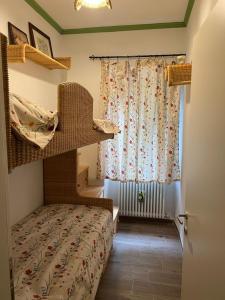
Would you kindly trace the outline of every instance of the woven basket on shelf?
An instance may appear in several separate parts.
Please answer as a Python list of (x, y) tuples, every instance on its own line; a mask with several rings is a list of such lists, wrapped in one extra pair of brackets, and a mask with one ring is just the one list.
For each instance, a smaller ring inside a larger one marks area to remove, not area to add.
[(192, 66), (191, 64), (177, 64), (173, 65), (168, 65), (165, 71), (165, 79), (168, 81), (169, 85), (169, 86), (182, 85), (191, 84), (191, 80)]

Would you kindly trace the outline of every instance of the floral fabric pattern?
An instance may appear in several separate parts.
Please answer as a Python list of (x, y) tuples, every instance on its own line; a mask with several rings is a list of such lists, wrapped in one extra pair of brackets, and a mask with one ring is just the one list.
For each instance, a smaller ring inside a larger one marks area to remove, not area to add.
[(102, 179), (107, 178), (112, 180), (145, 182), (154, 181), (170, 183), (175, 180), (180, 180), (179, 153), (179, 103), (180, 99), (178, 87), (168, 87), (164, 77), (164, 70), (167, 65), (172, 63), (176, 58), (161, 59), (122, 60), (114, 60), (102, 61), (101, 99), (104, 104), (104, 118), (109, 120), (120, 127), (121, 133), (115, 136), (114, 140), (109, 140), (101, 143), (99, 151), (98, 172), (98, 177)]
[(94, 129), (95, 129), (99, 131), (103, 132), (107, 134), (114, 133), (112, 134), (116, 134), (120, 132), (119, 127), (110, 121), (109, 120), (99, 119), (95, 119), (93, 120), (94, 126), (93, 124)]
[(58, 123), (58, 116), (56, 112), (54, 113), (46, 110), (19, 96), (14, 94), (10, 94), (10, 111), (11, 125), (15, 132), (21, 137), (27, 141), (41, 148), (41, 149), (45, 148), (50, 141), (53, 137)]
[(112, 219), (110, 212), (102, 208), (70, 205), (51, 205), (42, 207), (14, 226), (12, 230), (12, 261), (14, 278), (15, 300), (32, 300), (36, 299), (57, 300), (94, 300), (101, 275), (111, 249), (113, 232)]

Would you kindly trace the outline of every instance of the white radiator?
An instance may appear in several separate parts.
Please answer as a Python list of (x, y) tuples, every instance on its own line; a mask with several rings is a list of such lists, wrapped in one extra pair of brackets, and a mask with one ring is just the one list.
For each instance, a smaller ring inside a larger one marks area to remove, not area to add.
[(121, 216), (130, 216), (152, 218), (157, 218), (161, 219), (166, 218), (165, 209), (165, 189), (166, 185), (162, 183), (150, 182), (152, 183), (139, 183), (129, 182), (125, 183), (119, 182), (119, 197), (118, 202)]

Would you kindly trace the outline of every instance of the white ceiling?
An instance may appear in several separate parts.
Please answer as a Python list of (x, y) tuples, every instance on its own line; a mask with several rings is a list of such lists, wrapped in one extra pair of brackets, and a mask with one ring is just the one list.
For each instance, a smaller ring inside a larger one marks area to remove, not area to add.
[(111, 0), (113, 8), (112, 10), (105, 8), (96, 10), (92, 9), (83, 8), (79, 11), (75, 11), (73, 8), (73, 0), (35, 0), (63, 29), (74, 28), (82, 28), (93, 27), (112, 26), (121, 25), (142, 24), (163, 23), (172, 22), (183, 22), (188, 3), (188, 0)]

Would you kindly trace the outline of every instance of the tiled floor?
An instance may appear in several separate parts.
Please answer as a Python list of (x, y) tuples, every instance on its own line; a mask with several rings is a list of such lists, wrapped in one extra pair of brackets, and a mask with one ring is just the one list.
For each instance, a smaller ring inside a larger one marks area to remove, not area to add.
[(108, 266), (100, 284), (99, 290), (95, 300), (180, 300), (182, 256), (182, 251), (175, 225), (171, 223), (132, 223), (125, 221), (119, 223), (119, 231), (114, 241), (114, 246)]

